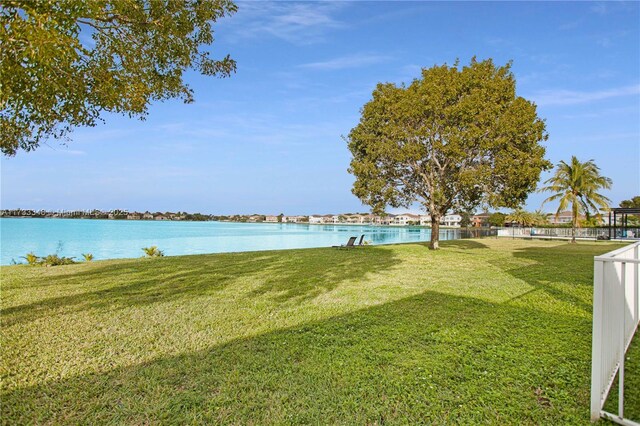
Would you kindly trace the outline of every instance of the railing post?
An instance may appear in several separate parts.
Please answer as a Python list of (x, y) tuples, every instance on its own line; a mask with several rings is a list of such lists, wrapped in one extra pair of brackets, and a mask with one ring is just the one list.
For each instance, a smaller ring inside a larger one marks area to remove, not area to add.
[[(591, 420), (595, 421), (602, 417), (622, 425), (640, 426), (640, 424), (624, 417), (625, 381), (625, 362), (626, 350), (639, 326), (640, 293), (638, 293), (638, 274), (640, 267), (640, 242), (595, 258), (594, 262), (593, 325), (591, 395)], [(617, 377), (618, 383), (618, 404), (617, 415), (604, 411), (604, 403)], [(627, 267), (630, 262), (633, 267)]]
[(591, 389), (591, 422), (597, 421), (600, 417), (602, 397), (601, 393), (602, 385), (601, 381), (602, 375), (602, 324), (603, 308), (604, 262), (595, 260), (594, 263), (594, 287), (593, 310), (592, 352), (592, 366)]
[(624, 418), (624, 366), (626, 347), (626, 328), (625, 321), (627, 304), (626, 306), (626, 262), (621, 262), (621, 284), (620, 288), (621, 292), (621, 307), (619, 310), (621, 314), (620, 354), (618, 372), (618, 382), (619, 386), (618, 395), (618, 414), (620, 418)]
[[(634, 265), (634, 292), (635, 300), (633, 301), (634, 305), (633, 319), (633, 323), (637, 324), (640, 319), (640, 306), (639, 270), (640, 266), (637, 262)], [(636, 245), (634, 248), (634, 260), (640, 260), (640, 245)]]

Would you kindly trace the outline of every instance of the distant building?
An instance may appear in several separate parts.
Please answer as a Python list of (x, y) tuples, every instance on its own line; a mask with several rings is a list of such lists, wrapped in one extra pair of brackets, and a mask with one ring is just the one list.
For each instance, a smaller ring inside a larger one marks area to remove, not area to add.
[(265, 216), (265, 222), (273, 223), (277, 223), (278, 221), (278, 216), (272, 215), (269, 215)]
[[(548, 215), (549, 223), (557, 225), (570, 224), (572, 223), (572, 211), (564, 211), (557, 214), (553, 213)], [(578, 221), (581, 221), (585, 219), (585, 217), (581, 215), (578, 216)]]
[(153, 214), (152, 214), (149, 212), (145, 212), (142, 217), (142, 219), (147, 220), (153, 220), (154, 218)]
[(472, 216), (471, 221), (472, 226), (477, 228), (484, 227), (489, 227), (490, 225), (488, 219), (491, 214), (487, 212), (483, 213), (482, 213)]
[(340, 223), (338, 215), (323, 215), (323, 223), (328, 224), (333, 224)]
[(306, 216), (283, 216), (282, 218), (282, 222), (290, 223), (294, 223), (305, 222), (306, 220)]
[[(448, 227), (460, 227), (460, 225), (462, 218), (459, 214), (447, 214), (440, 219), (440, 225)], [(432, 226), (432, 220), (430, 215), (427, 214), (418, 216), (420, 226)]]
[(462, 216), (458, 214), (447, 214), (440, 220), (440, 224), (447, 227), (459, 227), (461, 226)]
[(126, 216), (127, 221), (128, 220), (140, 220), (142, 216), (138, 213), (131, 213)]
[(345, 216), (346, 218), (346, 222), (352, 224), (362, 224), (364, 219), (367, 215), (355, 214), (350, 214)]
[(387, 215), (374, 216), (374, 221), (373, 223), (377, 225), (390, 225), (395, 215), (391, 214), (387, 214)]
[(323, 216), (319, 215), (313, 215), (309, 216), (309, 223), (312, 224), (318, 224), (323, 223)]
[(396, 215), (392, 219), (390, 224), (395, 225), (401, 226), (415, 224), (420, 224), (420, 216), (415, 214), (405, 213), (405, 214)]

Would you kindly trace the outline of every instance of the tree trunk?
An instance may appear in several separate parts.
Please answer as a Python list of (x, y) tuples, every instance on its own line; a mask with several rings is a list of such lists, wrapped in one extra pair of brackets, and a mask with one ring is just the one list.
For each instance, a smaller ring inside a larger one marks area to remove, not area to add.
[(432, 216), (431, 219), (431, 236), (429, 248), (433, 250), (438, 250), (439, 248), (439, 222), (440, 218), (438, 217)]
[(572, 236), (571, 243), (576, 243), (575, 235), (576, 233), (577, 217), (578, 211), (577, 204), (574, 202), (572, 206)]

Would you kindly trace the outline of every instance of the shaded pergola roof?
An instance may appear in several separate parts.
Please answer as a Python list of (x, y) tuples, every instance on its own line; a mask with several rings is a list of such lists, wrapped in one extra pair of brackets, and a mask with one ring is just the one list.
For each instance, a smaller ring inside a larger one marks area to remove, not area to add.
[(640, 214), (640, 208), (624, 208), (620, 207), (618, 208), (610, 208), (611, 212), (618, 214)]

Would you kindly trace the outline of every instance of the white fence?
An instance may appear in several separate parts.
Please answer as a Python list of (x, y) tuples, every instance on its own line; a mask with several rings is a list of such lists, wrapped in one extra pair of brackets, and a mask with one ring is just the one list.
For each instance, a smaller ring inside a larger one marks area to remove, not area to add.
[[(595, 421), (602, 417), (624, 425), (640, 426), (640, 424), (624, 418), (624, 365), (625, 353), (638, 327), (640, 319), (639, 263), (640, 242), (628, 246), (594, 258), (594, 286), (591, 396), (591, 420)], [(618, 378), (618, 414), (612, 414), (603, 410), (604, 404), (617, 374)]]
[[(498, 236), (503, 237), (526, 238), (535, 238), (564, 239), (571, 238), (573, 229), (564, 227), (554, 228), (518, 227), (506, 227), (504, 228), (498, 228)], [(638, 239), (640, 236), (640, 228), (617, 228), (615, 235), (607, 228), (577, 228), (575, 231), (576, 238), (589, 239), (597, 239), (597, 237), (610, 237), (613, 239)]]

